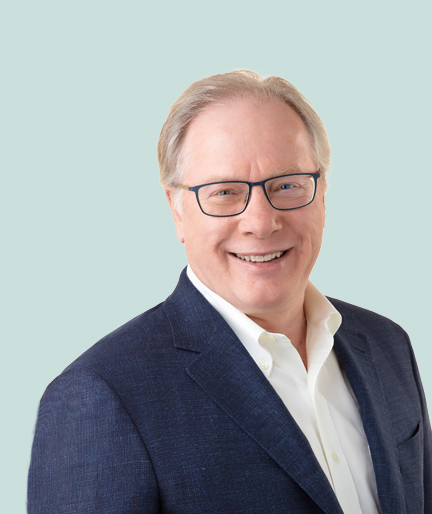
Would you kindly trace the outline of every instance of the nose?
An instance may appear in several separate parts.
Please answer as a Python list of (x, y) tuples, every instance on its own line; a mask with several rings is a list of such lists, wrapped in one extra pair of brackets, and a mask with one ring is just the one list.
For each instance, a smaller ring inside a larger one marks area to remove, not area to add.
[(240, 227), (243, 232), (253, 234), (258, 238), (263, 239), (269, 236), (274, 232), (281, 228), (281, 220), (280, 211), (272, 207), (266, 196), (262, 186), (258, 185), (252, 187), (248, 204), (246, 210), (240, 215), (241, 219)]

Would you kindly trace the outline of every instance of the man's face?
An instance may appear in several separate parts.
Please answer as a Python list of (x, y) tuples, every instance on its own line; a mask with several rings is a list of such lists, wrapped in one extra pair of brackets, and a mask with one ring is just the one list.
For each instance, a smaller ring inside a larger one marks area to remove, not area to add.
[[(303, 302), (304, 292), (310, 273), (319, 253), (325, 220), (324, 195), (320, 179), (315, 199), (309, 206), (289, 211), (276, 210), (268, 202), (261, 186), (253, 187), (247, 208), (241, 215), (220, 218), (207, 216), (201, 212), (194, 193), (184, 191), (183, 212), (178, 214), (173, 207), (172, 191), (167, 193), (173, 213), (179, 240), (184, 243), (189, 263), (197, 277), (210, 289), (243, 312), (253, 317), (260, 317), (294, 308)], [(241, 99), (225, 105), (212, 106), (198, 115), (188, 128), (184, 143), (187, 168), (183, 184), (193, 186), (217, 181), (236, 180), (255, 182), (286, 173), (304, 172), (309, 173), (317, 171), (311, 150), (309, 135), (299, 116), (283, 101), (260, 104), (251, 99)], [(283, 256), (267, 262), (248, 262), (235, 256), (263, 256), (284, 251)]]

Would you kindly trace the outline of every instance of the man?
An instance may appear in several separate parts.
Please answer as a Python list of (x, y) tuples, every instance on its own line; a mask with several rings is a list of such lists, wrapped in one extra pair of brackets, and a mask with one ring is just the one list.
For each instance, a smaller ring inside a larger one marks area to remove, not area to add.
[(29, 513), (245, 513), (410, 514), (432, 512), (432, 435), (423, 391), (409, 340), (401, 328), (381, 316), (339, 301), (327, 299), (307, 280), (319, 254), (325, 219), (324, 197), (330, 152), (323, 124), (306, 100), (291, 84), (274, 76), (266, 79), (245, 70), (207, 78), (192, 85), (175, 103), (162, 130), (158, 148), (161, 178), (174, 218), (178, 238), (185, 246), (189, 264), (173, 294), (164, 302), (105, 337), (73, 363), (48, 388), (42, 400), (37, 424), (29, 480)]

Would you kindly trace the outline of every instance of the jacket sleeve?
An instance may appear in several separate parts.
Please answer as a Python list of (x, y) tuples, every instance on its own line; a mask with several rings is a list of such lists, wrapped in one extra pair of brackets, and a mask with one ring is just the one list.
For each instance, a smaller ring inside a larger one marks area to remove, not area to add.
[(28, 514), (35, 514), (100, 514), (121, 514), (156, 513), (159, 509), (158, 490), (154, 471), (146, 448), (131, 418), (117, 394), (98, 373), (88, 369), (75, 369), (63, 373), (47, 389), (40, 404), (33, 445), (28, 484)]

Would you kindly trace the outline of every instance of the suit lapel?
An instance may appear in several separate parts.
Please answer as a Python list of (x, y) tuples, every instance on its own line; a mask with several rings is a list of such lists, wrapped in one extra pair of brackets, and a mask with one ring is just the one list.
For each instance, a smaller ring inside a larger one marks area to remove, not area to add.
[(359, 406), (372, 457), (381, 509), (382, 513), (405, 513), (405, 503), (402, 491), (403, 487), (397, 457), (397, 451), (393, 436), (391, 421), (387, 409), (385, 398), (374, 361), (370, 342), (360, 335), (354, 335), (349, 328), (342, 325), (336, 335), (334, 348), (355, 395)]
[(223, 319), (194, 287), (183, 272), (177, 289), (165, 304), (165, 311), (171, 323), (175, 346), (200, 353), (197, 357), (187, 368), (187, 373), (229, 417), (267, 452), (317, 504), (327, 514), (343, 514), (338, 501), (306, 438), (271, 385), (256, 365), (247, 351)]

